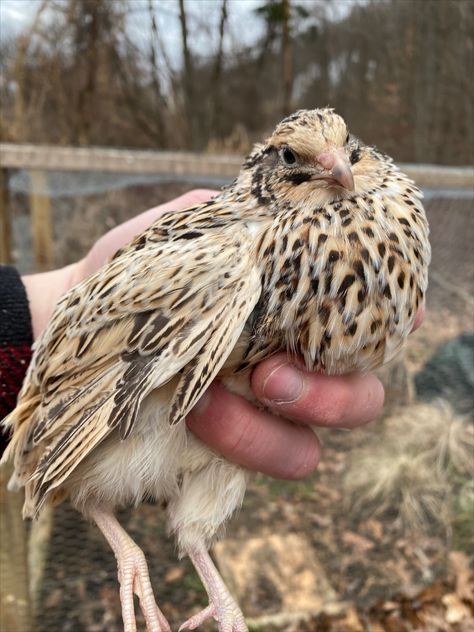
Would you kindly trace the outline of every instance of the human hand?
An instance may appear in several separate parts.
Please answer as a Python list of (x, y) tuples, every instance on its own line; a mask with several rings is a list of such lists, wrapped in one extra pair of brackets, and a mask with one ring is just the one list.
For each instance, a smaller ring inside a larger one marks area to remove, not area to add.
[[(253, 373), (251, 385), (256, 398), (265, 405), (265, 410), (228, 391), (216, 381), (188, 416), (187, 423), (192, 432), (203, 441), (232, 461), (277, 478), (290, 479), (303, 478), (316, 468), (320, 457), (320, 444), (311, 427), (355, 428), (374, 419), (381, 411), (384, 397), (383, 386), (373, 374), (353, 374), (342, 376), (329, 376), (305, 371), (289, 360), (287, 354), (277, 354), (258, 364)], [(60, 270), (24, 277), (31, 307), (35, 337), (46, 325), (59, 298), (69, 289), (99, 268), (118, 249), (147, 227), (164, 212), (183, 208), (206, 201), (215, 191), (195, 190), (161, 206), (149, 210), (113, 229), (100, 238), (85, 257), (77, 263)], [(421, 325), (424, 310), (420, 310), (414, 327)]]
[[(311, 427), (326, 427), (352, 429), (366, 424), (376, 418), (381, 412), (384, 399), (384, 388), (375, 375), (355, 373), (337, 376), (331, 376), (305, 371), (297, 359), (293, 363), (285, 353), (279, 353), (261, 362), (253, 371), (251, 385), (256, 398), (265, 405), (266, 410), (259, 409), (247, 401), (229, 392), (216, 381), (187, 418), (188, 427), (202, 440), (229, 459), (252, 470), (256, 470), (276, 478), (297, 480), (308, 475), (317, 467), (320, 456), (320, 444)], [(421, 325), (426, 310), (423, 304), (417, 313), (412, 332)]]

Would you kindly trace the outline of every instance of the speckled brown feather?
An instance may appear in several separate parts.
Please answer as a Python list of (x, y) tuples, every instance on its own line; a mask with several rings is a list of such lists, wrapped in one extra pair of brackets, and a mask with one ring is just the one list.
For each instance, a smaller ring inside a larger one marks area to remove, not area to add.
[[(426, 290), (430, 254), (427, 225), (418, 189), (388, 158), (348, 135), (344, 121), (331, 110), (300, 111), (282, 122), (264, 145), (257, 145), (245, 163), (237, 180), (206, 205), (163, 215), (154, 225), (117, 253), (111, 262), (73, 289), (59, 303), (50, 324), (38, 341), (17, 408), (5, 422), (15, 432), (6, 457), (14, 457), (17, 480), (27, 488), (26, 514), (33, 515), (46, 499), (61, 491), (76, 468), (118, 428), (117, 442), (131, 437), (145, 397), (173, 379), (173, 393), (169, 401), (167, 422), (179, 423), (215, 377), (245, 371), (275, 351), (285, 349), (302, 355), (308, 368), (333, 373), (372, 369), (393, 357), (408, 334)], [(328, 179), (317, 158), (321, 151), (342, 147), (352, 167), (356, 190), (349, 192)], [(290, 146), (297, 163), (286, 165), (281, 151)]]
[[(20, 399), (40, 396), (30, 418), (16, 428), (12, 445), (18, 455), (17, 472), (32, 488), (31, 495), (40, 498), (61, 484), (78, 464), (118, 425), (122, 441), (127, 438), (132, 430), (141, 402), (151, 389), (159, 387), (181, 371), (181, 376), (170, 409), (170, 422), (175, 423), (182, 419), (214, 378), (225, 360), (225, 353), (234, 346), (258, 298), (260, 289), (259, 278), (252, 269), (250, 260), (251, 244), (243, 241), (249, 238), (240, 231), (215, 235), (211, 244), (205, 243), (199, 248), (199, 238), (162, 242), (154, 239), (160, 226), (159, 221), (104, 268), (71, 291), (59, 304), (50, 325), (39, 341)], [(35, 452), (34, 471), (23, 472), (25, 455)]]

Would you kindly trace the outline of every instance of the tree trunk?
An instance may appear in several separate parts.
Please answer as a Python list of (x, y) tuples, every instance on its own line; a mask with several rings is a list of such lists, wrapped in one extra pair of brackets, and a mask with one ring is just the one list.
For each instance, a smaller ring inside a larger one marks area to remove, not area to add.
[(190, 134), (190, 144), (192, 148), (196, 148), (198, 134), (196, 114), (194, 106), (194, 73), (193, 62), (188, 43), (188, 35), (186, 11), (185, 12), (184, 0), (179, 0), (179, 16), (181, 29), (184, 78), (183, 84), (184, 88), (184, 105), (185, 115), (187, 119), (186, 124)]
[(221, 86), (223, 62), (223, 46), (228, 15), (227, 8), (227, 0), (222, 0), (220, 21), (219, 28), (219, 43), (214, 68), (212, 85), (214, 93), (214, 99), (212, 123), (212, 127), (211, 134), (217, 137), (221, 137), (223, 132), (222, 125), (223, 121), (222, 112), (222, 86)]
[(156, 50), (156, 44), (159, 44), (159, 37), (157, 25), (153, 7), (152, 0), (148, 0), (148, 10), (150, 18), (151, 26), (150, 55), (151, 77), (151, 83), (154, 94), (154, 103), (157, 110), (156, 115), (159, 122), (157, 126), (160, 148), (166, 145), (166, 134), (164, 122), (164, 112), (166, 108), (166, 104), (161, 89)]
[(48, 0), (43, 0), (37, 11), (32, 24), (28, 31), (17, 38), (18, 46), (15, 61), (15, 67), (14, 74), (16, 82), (15, 103), (15, 122), (14, 127), (15, 131), (13, 135), (16, 142), (25, 142), (28, 137), (26, 122), (25, 100), (26, 66), (27, 53), (34, 35), (38, 32), (41, 16), (48, 4)]
[(291, 102), (293, 83), (293, 76), (292, 49), (290, 27), (290, 0), (282, 0), (282, 43), (281, 47), (282, 67), (282, 87), (283, 91), (282, 102), (282, 115), (285, 116), (291, 112)]

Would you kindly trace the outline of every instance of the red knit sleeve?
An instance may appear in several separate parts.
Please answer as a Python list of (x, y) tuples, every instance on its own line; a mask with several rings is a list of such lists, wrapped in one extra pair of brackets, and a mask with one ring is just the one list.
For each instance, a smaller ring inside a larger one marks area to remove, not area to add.
[(23, 342), (18, 344), (12, 344), (8, 346), (0, 347), (0, 419), (6, 416), (15, 407), (16, 403), (17, 395), (22, 385), (24, 377), (32, 355), (31, 345)]
[[(26, 292), (18, 272), (14, 267), (0, 265), (0, 420), (10, 412), (15, 406), (18, 393), (22, 385), (25, 374), (31, 358), (32, 334), (32, 324)], [(0, 432), (0, 449), (4, 447), (5, 438)]]

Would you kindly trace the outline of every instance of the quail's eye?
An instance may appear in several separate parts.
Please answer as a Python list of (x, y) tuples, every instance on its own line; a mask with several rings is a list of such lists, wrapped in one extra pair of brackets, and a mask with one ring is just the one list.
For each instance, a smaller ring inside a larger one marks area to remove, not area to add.
[(284, 147), (281, 153), (284, 163), (289, 166), (293, 166), (296, 163), (297, 159), (295, 153), (288, 147)]

